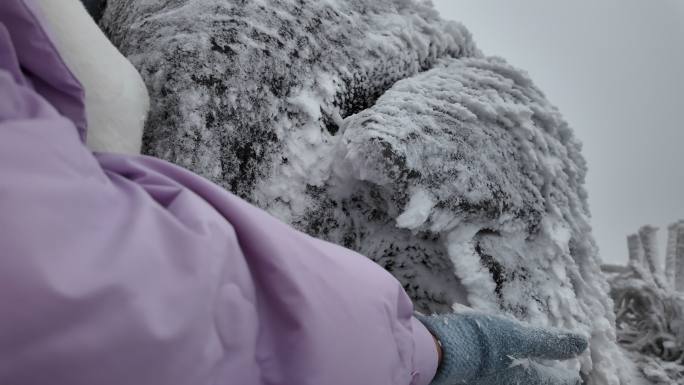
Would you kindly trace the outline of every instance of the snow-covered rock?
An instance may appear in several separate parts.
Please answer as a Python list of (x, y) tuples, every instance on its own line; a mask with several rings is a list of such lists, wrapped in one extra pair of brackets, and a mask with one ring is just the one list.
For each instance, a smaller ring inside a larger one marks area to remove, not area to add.
[(175, 162), (211, 179), (302, 230), (359, 251), (385, 267), (402, 282), (419, 310), (446, 312), (462, 303), (484, 311), (503, 312), (539, 325), (556, 325), (584, 332), (591, 340), (590, 351), (568, 366), (580, 367), (589, 385), (631, 384), (626, 358), (616, 343), (613, 308), (591, 233), (584, 181), (586, 165), (570, 128), (525, 73), (499, 59), (482, 56), (463, 25), (441, 19), (428, 3), (415, 0), (238, 1), (216, 0), (110, 0), (100, 25), (143, 75), (151, 94), (151, 111), (144, 138), (144, 152)]
[(111, 39), (137, 66), (154, 97), (145, 139), (145, 152), (171, 160), (216, 181), (243, 197), (280, 212), (283, 218), (290, 211), (301, 212), (308, 201), (306, 186), (322, 186), (329, 174), (332, 152), (344, 118), (367, 108), (396, 81), (432, 67), (439, 57), (471, 55), (476, 51), (468, 33), (459, 23), (442, 21), (431, 7), (408, 1), (257, 1), (124, 0), (110, 1), (101, 24)]

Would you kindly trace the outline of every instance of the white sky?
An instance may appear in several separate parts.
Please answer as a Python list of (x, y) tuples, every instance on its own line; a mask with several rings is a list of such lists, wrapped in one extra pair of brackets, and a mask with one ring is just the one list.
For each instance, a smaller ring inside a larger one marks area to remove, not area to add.
[(553, 104), (557, 105), (583, 144), (583, 153), (589, 164), (587, 183), (593, 227), (603, 261), (622, 262), (627, 260), (626, 234), (635, 232), (641, 225), (650, 224), (660, 227), (660, 236), (664, 240), (668, 224), (684, 217), (684, 150), (684, 125), (679, 121), (684, 111), (684, 0), (583, 0), (571, 1), (549, 0), (432, 0), (444, 18), (460, 21), (473, 33), (475, 41), (485, 54), (502, 56), (510, 63), (527, 71)]

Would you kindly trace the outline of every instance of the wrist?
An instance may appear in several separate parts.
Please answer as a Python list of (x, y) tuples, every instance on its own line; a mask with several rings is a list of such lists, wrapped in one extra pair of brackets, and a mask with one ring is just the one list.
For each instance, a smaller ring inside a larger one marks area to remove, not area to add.
[(472, 323), (466, 315), (454, 313), (440, 315), (436, 314), (427, 316), (418, 313), (414, 314), (426, 327), (433, 336), (433, 352), (438, 353), (441, 344), (442, 355), (437, 371), (431, 385), (450, 385), (454, 383), (469, 383), (477, 377), (482, 366), (483, 360), (482, 352), (484, 348), (477, 325)]
[(436, 349), (437, 350), (438, 360), (438, 365), (437, 363), (438, 370), (441, 365), (442, 361), (443, 353), (442, 345), (440, 341), (434, 334), (430, 332), (430, 333), (434, 340)]

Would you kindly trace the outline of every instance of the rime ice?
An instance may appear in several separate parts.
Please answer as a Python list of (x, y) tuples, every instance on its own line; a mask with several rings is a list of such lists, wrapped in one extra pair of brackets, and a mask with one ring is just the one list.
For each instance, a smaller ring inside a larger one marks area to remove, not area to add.
[(144, 152), (182, 165), (210, 179), (304, 231), (361, 252), (395, 274), (420, 310), (446, 312), (461, 302), (482, 310), (501, 311), (535, 324), (565, 327), (591, 335), (590, 353), (582, 356), (579, 364), (592, 385), (628, 383), (625, 357), (615, 342), (614, 315), (606, 281), (600, 271), (596, 247), (591, 234), (584, 181), (586, 169), (580, 146), (562, 117), (525, 74), (498, 58), (485, 57), (476, 47), (466, 29), (458, 23), (442, 20), (427, 3), (409, 0), (299, 2), (282, 0), (265, 2), (122, 0), (110, 3), (102, 22), (103, 28), (140, 71), (151, 93), (152, 105), (144, 140)]

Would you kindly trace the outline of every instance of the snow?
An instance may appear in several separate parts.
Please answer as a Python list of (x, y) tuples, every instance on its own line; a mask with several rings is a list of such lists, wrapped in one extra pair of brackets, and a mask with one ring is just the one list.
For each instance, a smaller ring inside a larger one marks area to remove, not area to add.
[(114, 47), (95, 23), (79, 0), (36, 0), (36, 4), (41, 11), (55, 43), (67, 65), (84, 87), (86, 97), (85, 101), (88, 126), (87, 139), (88, 146), (91, 150), (134, 154), (140, 154), (145, 119), (149, 109), (149, 97), (144, 83), (140, 75), (127, 59)]
[(428, 219), (435, 204), (429, 193), (425, 189), (418, 188), (411, 196), (410, 200), (403, 213), (396, 218), (396, 226), (400, 228), (412, 229), (416, 229), (422, 225)]
[(407, 0), (342, 0), (304, 3), (292, 1), (251, 2), (123, 0), (109, 3), (101, 25), (114, 43), (128, 56), (144, 77), (153, 100), (144, 140), (144, 152), (180, 164), (212, 180), (303, 231), (359, 251), (395, 274), (421, 312), (446, 312), (468, 305), (475, 309), (506, 314), (534, 324), (565, 327), (590, 336), (590, 350), (567, 367), (578, 368), (589, 385), (632, 384), (634, 367), (616, 341), (615, 318), (607, 281), (601, 271), (588, 220), (590, 214), (583, 185), (587, 169), (579, 144), (562, 116), (526, 74), (500, 58), (483, 56), (462, 24), (442, 20), (427, 2)]

